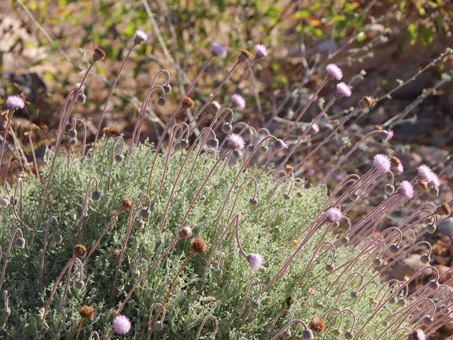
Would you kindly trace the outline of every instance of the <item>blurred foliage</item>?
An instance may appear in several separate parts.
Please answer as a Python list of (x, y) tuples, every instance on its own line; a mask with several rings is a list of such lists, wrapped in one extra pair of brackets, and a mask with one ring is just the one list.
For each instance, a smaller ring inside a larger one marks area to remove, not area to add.
[[(303, 41), (306, 49), (315, 48), (325, 42), (331, 41), (340, 48), (350, 37), (355, 36), (355, 44), (348, 46), (352, 49), (363, 46), (373, 40), (368, 34), (362, 33), (364, 26), (383, 16), (385, 20), (380, 22), (384, 29), (388, 28), (397, 34), (399, 52), (409, 44), (420, 44), (426, 49), (436, 40), (448, 35), (452, 21), (453, 13), (449, 8), (449, 1), (439, 0), (432, 1), (422, 0), (411, 1), (391, 0), (359, 0), (355, 1), (337, 0), (322, 1), (318, 0), (301, 1), (279, 0), (167, 0), (147, 2), (159, 32), (154, 29), (143, 0), (118, 1), (114, 0), (90, 1), (62, 0), (22, 0), (39, 24), (54, 38), (55, 42), (52, 46), (42, 34), (38, 35), (39, 47), (47, 46), (58, 55), (57, 47), (66, 52), (72, 60), (74, 67), (59, 68), (57, 74), (48, 72), (43, 75), (50, 81), (52, 89), (64, 92), (73, 82), (71, 76), (87, 67), (93, 47), (100, 45), (106, 50), (108, 63), (97, 66), (96, 72), (104, 78), (112, 80), (116, 68), (112, 63), (123, 60), (135, 30), (140, 29), (150, 34), (149, 41), (132, 54), (133, 63), (131, 67), (133, 79), (137, 79), (142, 72), (154, 73), (157, 67), (175, 70), (177, 64), (184, 74), (172, 75), (173, 86), (193, 78), (209, 55), (212, 42), (217, 40), (227, 46), (230, 56), (240, 48), (252, 49), (254, 44), (261, 43), (273, 50), (277, 47), (281, 50), (293, 48), (297, 50)], [(284, 75), (277, 59), (283, 56), (280, 50), (273, 58), (267, 59), (265, 66), (272, 72), (272, 77), (264, 87), (268, 89), (289, 89), (300, 84)], [(197, 85), (202, 95), (209, 96), (211, 89), (219, 84), (222, 73), (210, 72)], [(98, 109), (104, 104), (100, 95), (88, 98)], [(24, 12), (17, 0), (10, 0), (10, 6), (22, 15)], [(217, 67), (228, 69), (232, 58), (217, 61)], [(142, 101), (145, 89), (137, 85), (133, 92)], [(263, 109), (268, 109), (271, 101), (265, 96), (261, 96)], [(129, 104), (128, 98), (123, 98), (121, 103), (115, 103), (122, 109)], [(254, 96), (243, 94), (253, 106)], [(165, 44), (168, 54), (163, 53), (161, 41)], [(298, 73), (302, 74), (307, 70), (301, 69)], [(41, 61), (33, 61), (36, 66)], [(24, 14), (23, 20), (29, 20)]]

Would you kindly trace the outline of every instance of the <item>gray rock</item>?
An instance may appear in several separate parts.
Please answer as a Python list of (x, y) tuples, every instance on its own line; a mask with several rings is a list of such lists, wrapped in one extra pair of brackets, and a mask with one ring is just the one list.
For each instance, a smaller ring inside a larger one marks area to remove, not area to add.
[(453, 238), (453, 218), (449, 218), (443, 222), (439, 225), (437, 230), (444, 235), (450, 237), (452, 240)]
[[(399, 280), (404, 281), (405, 277), (410, 277), (418, 271), (426, 266), (425, 264), (421, 263), (419, 254), (413, 254), (408, 257), (398, 262), (394, 268), (389, 272), (386, 278), (386, 281), (391, 279), (395, 279)], [(432, 273), (432, 269), (428, 268), (421, 275), (428, 278)]]

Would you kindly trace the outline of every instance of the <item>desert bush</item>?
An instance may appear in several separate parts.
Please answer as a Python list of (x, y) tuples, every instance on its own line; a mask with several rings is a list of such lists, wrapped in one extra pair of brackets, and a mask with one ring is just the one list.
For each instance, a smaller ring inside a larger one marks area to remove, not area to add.
[[(89, 68), (83, 80), (72, 89), (62, 110), (54, 151), (47, 150), (41, 175), (45, 183), (33, 176), (22, 176), (15, 185), (5, 187), (2, 200), (2, 248), (5, 254), (0, 285), (4, 292), (3, 334), (11, 338), (69, 338), (94, 336), (93, 330), (108, 339), (116, 333), (139, 339), (196, 339), (200, 337), (227, 339), (325, 338), (368, 339), (422, 337), (422, 326), (427, 334), (446, 321), (451, 303), (444, 293), (451, 285), (451, 280), (443, 280), (436, 268), (428, 265), (403, 281), (380, 282), (380, 274), (415, 248), (425, 246), (430, 250), (419, 259), (425, 264), (430, 262), (431, 246), (420, 238), (450, 215), (449, 201), (437, 207), (431, 203), (420, 204), (403, 220), (381, 231), (383, 220), (425, 191), (438, 195), (439, 179), (427, 166), (421, 166), (414, 178), (395, 183), (393, 174), (404, 172), (399, 159), (376, 154), (366, 174), (346, 176), (331, 193), (322, 184), (307, 189), (305, 181), (293, 175), (306, 159), (293, 166), (285, 166), (290, 156), (317, 121), (309, 125), (298, 142), (289, 148), (284, 137), (278, 140), (265, 129), (256, 129), (242, 122), (234, 124), (229, 104), (238, 111), (243, 105), (241, 98), (230, 95), (223, 105), (213, 103), (213, 96), (188, 123), (175, 123), (179, 114), (196, 106), (191, 98), (183, 96), (158, 144), (140, 143), (139, 135), (147, 100), (143, 103), (129, 146), (115, 128), (104, 128), (105, 135), (100, 138), (101, 119), (93, 146), (86, 151), (84, 134), (81, 145), (76, 128), (84, 123), (70, 117), (76, 101), (83, 101), (84, 82)], [(171, 90), (167, 73), (163, 71), (154, 78), (148, 98), (154, 90), (160, 94), (158, 105), (165, 105), (165, 97)], [(313, 151), (317, 151), (356, 113), (372, 105), (371, 98), (363, 97), (356, 106)], [(245, 73), (267, 55), (266, 47), (257, 44), (254, 56), (242, 49), (238, 54), (238, 62), (243, 63), (250, 58)], [(195, 119), (209, 106), (216, 116), (196, 138), (192, 135)], [(372, 194), (382, 198), (379, 204), (351, 221), (347, 216)], [(351, 96), (351, 89), (344, 83), (337, 83), (337, 93), (319, 114), (325, 113), (334, 101)], [(342, 80), (342, 70), (331, 63), (325, 70), (323, 83)], [(428, 270), (434, 272), (434, 278), (413, 292), (408, 286)], [(15, 110), (25, 105), (20, 97), (8, 97), (8, 125)], [(200, 75), (211, 60), (225, 56), (227, 50), (220, 44), (213, 44), (211, 58), (201, 67)], [(97, 47), (91, 66), (101, 60), (106, 53)], [(387, 140), (392, 139), (393, 131), (377, 129), (377, 133)], [(134, 46), (146, 40), (144, 32), (136, 31)], [(197, 76), (185, 95), (192, 91)], [(306, 110), (301, 110), (294, 127)], [(218, 120), (221, 115), (226, 118), (222, 125)], [(66, 138), (63, 133), (71, 125)], [(67, 141), (66, 155), (62, 150)]]

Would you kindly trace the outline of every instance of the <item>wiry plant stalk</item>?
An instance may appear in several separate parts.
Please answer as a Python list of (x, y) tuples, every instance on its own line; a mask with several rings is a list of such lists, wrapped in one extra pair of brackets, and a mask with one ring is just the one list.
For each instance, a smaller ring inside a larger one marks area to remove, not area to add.
[(94, 143), (93, 141), (92, 155), (92, 159), (94, 162), (96, 146), (101, 128), (102, 124), (107, 108), (109, 102), (112, 96), (114, 90), (119, 79), (121, 73), (129, 57), (133, 50), (133, 49), (138, 45), (134, 42), (132, 46), (130, 48), (122, 64), (121, 65), (116, 77), (110, 89), (105, 102), (103, 112), (102, 110), (101, 116), (95, 136)]
[(187, 257), (183, 264), (181, 266), (175, 277), (165, 298), (154, 320), (150, 330), (148, 334), (152, 334), (156, 323), (158, 318), (164, 307), (178, 278), (180, 274), (192, 255), (196, 253), (193, 250)]
[[(112, 292), (109, 305), (109, 309), (112, 305), (115, 294), (116, 284), (124, 254), (126, 250), (127, 241), (128, 241), (131, 232), (134, 225), (135, 217), (143, 199), (147, 199), (148, 208), (151, 204), (150, 199), (147, 195), (143, 195), (140, 199), (134, 201), (134, 202), (131, 207), (128, 224), (125, 237), (120, 256), (117, 268), (113, 285)], [(137, 206), (134, 211), (134, 204), (137, 203)]]
[[(8, 250), (7, 250), (4, 262), (0, 279), (0, 290), (2, 286), (8, 260), (9, 255), (11, 250), (12, 244), (15, 237), (16, 233), (19, 233), (20, 234), (20, 238), (23, 240), (23, 244), (24, 242), (22, 249), (25, 245), (25, 241), (23, 237), (23, 234), (21, 229), (15, 229), (13, 232), (12, 236), (9, 243)], [(16, 243), (16, 247), (18, 247), (17, 241)], [(1, 254), (1, 250), (0, 248), (0, 252)]]
[[(77, 98), (89, 73), (97, 60), (93, 60), (86, 72), (77, 90), (73, 91), (74, 95), (68, 109), (63, 111), (60, 117), (60, 124), (56, 139), (54, 154), (52, 158), (52, 163), (48, 175), (44, 190), (43, 197), (40, 210), (42, 211), (44, 207), (45, 202), (47, 198), (47, 194), (48, 190), (52, 177), (53, 172), (60, 147), (63, 133), (69, 119), (69, 116), (71, 112)], [(68, 97), (69, 100), (69, 94)]]
[(120, 313), (131, 296), (135, 290), (138, 286), (143, 280), (161, 260), (168, 252), (171, 249), (175, 246), (177, 242), (180, 239), (178, 235), (167, 249), (163, 252), (160, 256), (148, 269), (145, 273), (140, 276), (140, 277), (129, 292), (117, 312)]
[(184, 160), (176, 177), (175, 182), (173, 185), (172, 190), (169, 196), (165, 210), (161, 221), (160, 228), (160, 232), (162, 232), (164, 224), (166, 220), (166, 218), (170, 203), (172, 199), (177, 185), (181, 176), (182, 172), (189, 157), (191, 153), (195, 147), (200, 137), (203, 136), (205, 132), (209, 135), (210, 131), (215, 138), (215, 134), (213, 130), (209, 128), (204, 128), (196, 138), (195, 140), (188, 151)]
[[(156, 161), (163, 142), (164, 142), (167, 133), (172, 124), (178, 115), (182, 111), (183, 105), (183, 100), (181, 100), (177, 108), (171, 117), (164, 130), (162, 134), (156, 147), (154, 160), (152, 164), (148, 181), (148, 185), (147, 194), (149, 196), (151, 188), (150, 189), (152, 175), (155, 164)], [(207, 67), (214, 57), (212, 55), (205, 63), (189, 87), (184, 96), (187, 96), (192, 90), (201, 75)]]
[(68, 269), (68, 268), (72, 267), (73, 262), (75, 261), (79, 262), (79, 267), (80, 265), (81, 270), (83, 270), (83, 265), (81, 261), (77, 258), (76, 257), (72, 257), (68, 262), (61, 272), (56, 281), (52, 290), (44, 311), (42, 319), (38, 338), (41, 336), (45, 320), (46, 315), (50, 305), (51, 300), (55, 292), (57, 287), (63, 276)]
[(38, 289), (41, 293), (41, 288), (42, 278), (44, 263), (46, 248), (50, 223), (53, 220), (58, 227), (59, 223), (56, 217), (55, 216), (51, 216), (48, 221), (46, 228), (44, 239), (43, 252), (41, 260), (40, 273), (39, 280)]

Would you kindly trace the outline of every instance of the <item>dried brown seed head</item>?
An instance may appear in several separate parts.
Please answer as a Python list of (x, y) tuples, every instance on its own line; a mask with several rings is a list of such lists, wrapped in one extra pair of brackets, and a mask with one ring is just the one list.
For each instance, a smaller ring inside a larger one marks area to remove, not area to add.
[(442, 215), (447, 215), (448, 217), (451, 213), (451, 210), (449, 205), (447, 205), (449, 204), (445, 202), (441, 204), (438, 210), (440, 210), (439, 213), (440, 211)]
[(94, 50), (93, 59), (95, 61), (97, 61), (101, 59), (104, 59), (106, 55), (105, 51), (101, 48), (100, 47), (96, 47)]
[(419, 179), (417, 185), (421, 190), (426, 191), (428, 190), (428, 185), (426, 181), (422, 179)]
[(221, 106), (217, 101), (212, 101), (210, 104), (208, 109), (211, 110), (213, 111), (211, 112), (218, 112), (220, 110)]
[(238, 57), (238, 59), (240, 62), (244, 62), (246, 60), (251, 58), (251, 55), (249, 51), (248, 53), (248, 51), (244, 49), (239, 49), (240, 53)]
[(364, 108), (365, 107), (370, 107), (372, 104), (372, 99), (370, 97), (366, 96), (364, 96), (359, 103), (360, 106)]
[(111, 255), (116, 257), (117, 256), (118, 256), (120, 252), (119, 251), (117, 248), (112, 248), (110, 252), (111, 252)]
[(125, 198), (126, 199), (123, 199), (120, 209), (120, 210), (124, 211), (130, 209), (132, 205), (132, 203), (129, 199)]
[(393, 158), (392, 156), (390, 160), (391, 162), (391, 168), (398, 168), (401, 164), (401, 162), (397, 157), (393, 156)]
[(207, 296), (207, 300), (210, 302), (213, 302), (217, 299), (213, 296)]
[(204, 253), (207, 249), (207, 245), (206, 245), (205, 241), (200, 238), (196, 238), (192, 240), (191, 245), (192, 251), (195, 253), (200, 254)]
[(315, 332), (320, 333), (322, 333), (325, 329), (325, 324), (323, 319), (321, 318), (316, 317), (312, 317), (310, 323), (310, 329)]
[(84, 305), (80, 308), (79, 313), (83, 320), (84, 319), (92, 319), (95, 313), (93, 307), (86, 305)]
[(74, 246), (74, 251), (73, 253), (76, 258), (81, 258), (86, 256), (87, 252), (86, 247), (84, 245), (78, 244)]
[(192, 109), (195, 105), (194, 101), (189, 97), (183, 97), (182, 102), (182, 108), (187, 108)]
[(116, 137), (120, 136), (121, 131), (113, 127), (106, 127), (102, 130), (105, 135), (107, 135), (107, 137)]

